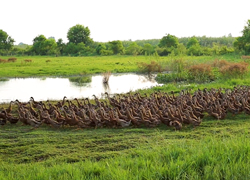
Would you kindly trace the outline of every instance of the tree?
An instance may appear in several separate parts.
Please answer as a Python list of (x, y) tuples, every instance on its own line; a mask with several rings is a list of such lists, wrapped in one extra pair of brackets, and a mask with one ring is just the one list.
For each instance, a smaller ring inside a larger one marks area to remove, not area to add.
[(56, 39), (50, 38), (52, 39), (48, 39), (43, 35), (38, 35), (40, 36), (35, 37), (33, 41), (33, 45), (32, 49), (35, 54), (44, 55), (51, 55), (56, 53), (57, 44), (55, 40)]
[(176, 48), (178, 44), (179, 44), (178, 39), (177, 37), (173, 35), (167, 34), (167, 36), (165, 36), (160, 40), (159, 45), (160, 48), (164, 48), (165, 46), (165, 48), (169, 48), (173, 47)]
[(187, 46), (188, 50), (191, 46), (195, 45), (199, 45), (199, 43), (196, 37), (194, 36), (192, 37), (188, 40)]
[(185, 55), (187, 50), (186, 47), (182, 44), (184, 43), (180, 43), (180, 45), (179, 43), (176, 49), (177, 53), (175, 54), (181, 55)]
[(141, 53), (141, 48), (142, 50), (141, 46), (137, 46), (139, 45), (135, 42), (131, 43), (128, 47), (127, 46), (126, 53), (132, 55), (137, 55)]
[(62, 42), (64, 41), (60, 38), (61, 39), (58, 39), (57, 43), (56, 41), (57, 45), (57, 51), (60, 53), (58, 54), (63, 54), (64, 49), (66, 45), (64, 45), (66, 44)]
[(67, 37), (70, 43), (72, 43), (77, 44), (82, 42), (86, 45), (89, 45), (92, 41), (92, 39), (90, 37), (90, 31), (88, 27), (84, 27), (83, 25), (78, 24), (70, 28), (67, 34)]
[(145, 45), (144, 43), (143, 49), (143, 53), (146, 55), (151, 55), (153, 52), (153, 46), (151, 44), (147, 43)]
[(46, 41), (46, 37), (44, 35), (40, 35), (36, 37), (33, 39), (33, 45), (32, 49), (34, 53), (35, 51), (35, 54), (46, 55), (46, 52), (44, 48), (44, 42)]
[(103, 50), (106, 50), (106, 48), (105, 44), (100, 44), (102, 43), (98, 44), (97, 48), (96, 46), (96, 51), (98, 55), (102, 55)]
[(238, 48), (239, 50), (243, 50), (246, 54), (250, 54), (250, 21), (249, 19), (246, 26), (244, 26), (243, 32), (242, 30), (243, 35), (240, 37), (236, 38), (236, 41), (234, 43), (234, 47)]
[(198, 44), (194, 44), (196, 45), (192, 45), (188, 50), (188, 55), (191, 55), (198, 56), (202, 55), (202, 49), (200, 45)]
[(67, 43), (67, 45), (65, 46), (64, 53), (65, 53), (69, 55), (70, 54), (74, 54), (74, 55), (78, 53), (78, 50), (77, 45), (71, 42)]
[(56, 54), (57, 47), (57, 43), (56, 43), (55, 39), (51, 38), (50, 39), (46, 39), (44, 43), (44, 48), (46, 55), (51, 55)]
[(0, 51), (8, 51), (12, 49), (14, 45), (14, 41), (15, 43), (14, 39), (10, 38), (12, 37), (10, 36), (4, 31), (0, 29)]
[(113, 51), (113, 54), (124, 54), (124, 49), (123, 45), (121, 41), (117, 40), (118, 41), (112, 41), (108, 43), (109, 45), (109, 49)]

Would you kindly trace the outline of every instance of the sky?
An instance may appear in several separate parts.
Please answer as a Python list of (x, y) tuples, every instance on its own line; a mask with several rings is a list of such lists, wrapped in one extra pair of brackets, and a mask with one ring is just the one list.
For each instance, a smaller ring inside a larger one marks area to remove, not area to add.
[(62, 38), (65, 43), (68, 42), (67, 35), (68, 30), (73, 26), (80, 24), (90, 29), (90, 36), (94, 41), (101, 42), (106, 42), (116, 40), (160, 39), (167, 34), (174, 35), (178, 37), (204, 36), (211, 37), (217, 37), (226, 36), (230, 33), (235, 37), (242, 35), (242, 31), (248, 19), (250, 19), (250, 0), (156, 0), (64, 0), (3, 0), (1, 3), (0, 28), (11, 36), (16, 41), (15, 44), (23, 43), (28, 44), (32, 44), (34, 38), (39, 35), (43, 35), (47, 38), (53, 36), (56, 40)]

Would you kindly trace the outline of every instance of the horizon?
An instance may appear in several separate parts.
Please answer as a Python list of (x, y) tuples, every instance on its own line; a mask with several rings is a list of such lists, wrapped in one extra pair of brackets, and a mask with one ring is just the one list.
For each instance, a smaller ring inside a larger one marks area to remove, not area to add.
[(33, 39), (39, 35), (44, 35), (46, 38), (55, 37), (56, 42), (61, 37), (64, 43), (68, 42), (67, 35), (68, 29), (77, 24), (89, 27), (90, 31), (90, 37), (96, 42), (107, 42), (116, 40), (125, 41), (131, 40), (134, 41), (139, 40), (160, 39), (167, 34), (173, 35), (179, 38), (196, 36), (197, 37), (220, 37), (227, 36), (231, 33), (233, 37), (242, 36), (241, 32), (249, 18), (248, 9), (250, 2), (246, 0), (238, 0), (237, 3), (227, 2), (219, 2), (214, 0), (208, 1), (191, 0), (189, 1), (179, 0), (172, 2), (167, 2), (163, 0), (155, 0), (154, 3), (148, 0), (143, 1), (139, 0), (135, 1), (130, 0), (126, 1), (121, 1), (109, 0), (105, 1), (95, 0), (88, 2), (77, 0), (73, 0), (69, 3), (60, 0), (60, 7), (57, 1), (44, 0), (39, 3), (29, 0), (18, 1), (18, 0), (4, 1), (1, 7), (11, 7), (11, 12), (9, 8), (4, 8), (1, 13), (9, 15), (2, 19), (0, 28), (15, 40), (15, 46), (22, 42), (23, 44), (33, 45)]

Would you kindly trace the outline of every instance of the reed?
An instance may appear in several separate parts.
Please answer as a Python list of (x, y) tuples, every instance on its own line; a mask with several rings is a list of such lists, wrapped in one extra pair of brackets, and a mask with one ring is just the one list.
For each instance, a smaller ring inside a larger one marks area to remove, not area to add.
[(84, 83), (88, 83), (91, 82), (91, 77), (85, 76), (83, 77), (70, 77), (69, 80), (70, 82), (74, 82), (80, 84)]
[(110, 75), (111, 77), (111, 73), (109, 70), (108, 72), (102, 73), (103, 79), (103, 83), (107, 84), (109, 81)]

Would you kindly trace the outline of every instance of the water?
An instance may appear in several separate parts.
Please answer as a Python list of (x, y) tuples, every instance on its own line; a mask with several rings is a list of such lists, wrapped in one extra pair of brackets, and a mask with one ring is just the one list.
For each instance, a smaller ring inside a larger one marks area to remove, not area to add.
[(106, 91), (110, 94), (125, 93), (139, 89), (144, 89), (159, 85), (154, 79), (155, 78), (149, 79), (147, 76), (134, 74), (115, 74), (110, 76), (109, 83), (108, 87), (103, 85), (102, 80), (103, 76), (99, 75), (92, 76), (92, 81), (89, 83), (83, 83), (82, 85), (72, 82), (70, 82), (68, 78), (13, 78), (8, 81), (4, 81), (0, 82), (0, 103), (4, 103), (17, 100), (16, 99), (22, 102), (27, 102), (32, 96), (36, 101), (57, 100), (62, 100), (65, 95), (68, 99), (81, 98), (93, 98), (93, 95), (95, 95), (99, 98), (103, 98)]

